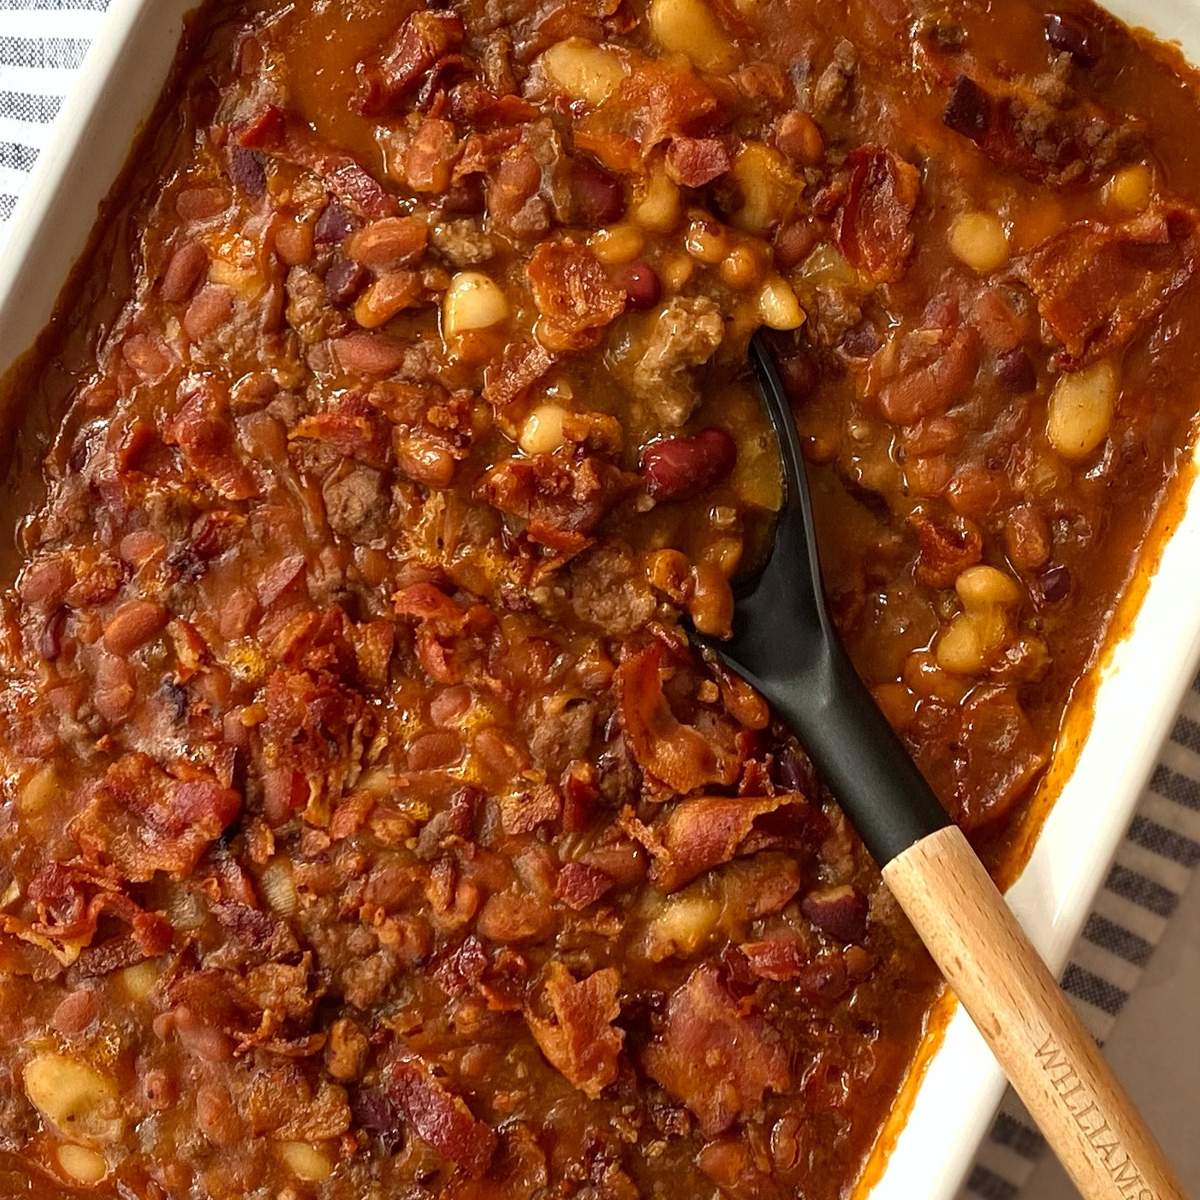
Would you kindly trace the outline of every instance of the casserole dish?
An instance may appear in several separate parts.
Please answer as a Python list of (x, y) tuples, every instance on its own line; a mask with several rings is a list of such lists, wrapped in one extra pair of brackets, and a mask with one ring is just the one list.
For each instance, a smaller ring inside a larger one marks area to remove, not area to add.
[[(1181, 628), (1175, 616), (1188, 592), (1188, 562), (1194, 561), (1198, 516), (1193, 506), (1169, 512), (1174, 527), (1136, 620), (1103, 672), (1093, 726), (1027, 871), (1014, 891), (1014, 902), (1052, 963), (1060, 964), (1084, 915), (1195, 660), (1200, 618)], [(14, 220), (13, 241), (1, 282), (5, 299), (0, 314), (0, 342), (7, 356), (30, 344), (52, 310), (60, 281), (84, 246), (94, 206), (119, 168), (137, 121), (148, 112), (170, 61), (184, 4), (117, 3), (110, 14), (112, 37), (97, 46), (66, 114), (60, 136), (43, 161), (28, 200)], [(950, 1194), (999, 1096), (999, 1077), (961, 1019), (956, 1017), (930, 1067), (911, 1120), (875, 1194)], [(1046, 790), (1069, 770), (1070, 740)], [(938, 1181), (930, 1187), (928, 1163), (943, 1164)], [(1097, 821), (1095, 796), (1101, 791), (1109, 798)]]

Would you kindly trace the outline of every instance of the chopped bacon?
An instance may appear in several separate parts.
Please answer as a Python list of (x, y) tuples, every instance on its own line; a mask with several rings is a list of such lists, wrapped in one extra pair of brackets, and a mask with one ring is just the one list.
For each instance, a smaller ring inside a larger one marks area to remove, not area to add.
[(770, 840), (756, 835), (755, 824), (760, 818), (783, 809), (806, 805), (803, 797), (796, 793), (785, 793), (780, 795), (755, 797), (698, 796), (679, 801), (640, 838), (653, 859), (650, 879), (664, 892), (675, 891), (711, 868), (730, 861), (737, 855), (756, 851), (768, 844)]
[(551, 1015), (547, 1020), (526, 1009), (526, 1020), (534, 1039), (551, 1064), (591, 1099), (596, 1099), (604, 1089), (616, 1079), (624, 1032), (612, 1024), (621, 1011), (618, 996), (620, 976), (615, 968), (604, 968), (577, 982), (561, 962), (553, 959), (546, 968), (543, 996)]
[(469, 1177), (478, 1178), (485, 1173), (494, 1155), (497, 1141), (495, 1134), (487, 1124), (475, 1118), (464, 1101), (435, 1077), (420, 1058), (401, 1053), (383, 1069), (383, 1083), (388, 1095), (408, 1121), (417, 1135), (444, 1157), (457, 1164)]
[(443, 56), (459, 48), (463, 44), (465, 30), (462, 18), (454, 13), (418, 9), (407, 17), (376, 65), (362, 65), (359, 69), (360, 85), (357, 108), (365, 115), (376, 116), (394, 110), (405, 96), (416, 89), (421, 80)]
[(643, 159), (658, 145), (669, 138), (713, 134), (728, 118), (716, 94), (691, 67), (672, 61), (648, 59), (641, 62), (604, 103), (576, 125), (575, 144), (618, 173), (639, 172)]
[(573, 910), (582, 911), (598, 901), (614, 886), (616, 881), (603, 870), (582, 862), (570, 862), (563, 865), (558, 874), (555, 886), (555, 896)]
[(666, 169), (673, 180), (682, 186), (698, 188), (712, 182), (729, 171), (732, 166), (733, 158), (727, 141), (721, 138), (676, 136), (669, 142), (666, 153)]
[(270, 155), (310, 171), (320, 177), (334, 197), (352, 211), (368, 220), (397, 215), (400, 211), (399, 203), (351, 154), (324, 141), (300, 118), (270, 105), (249, 122), (238, 129), (236, 135), (240, 145), (260, 148)]
[(607, 272), (592, 252), (584, 246), (566, 241), (540, 243), (529, 260), (526, 272), (535, 303), (542, 317), (570, 345), (578, 335), (607, 325), (625, 310), (626, 294), (610, 280)]
[(768, 1090), (783, 1092), (790, 1086), (789, 1056), (777, 1032), (765, 1019), (747, 1010), (746, 1004), (737, 1002), (721, 980), (716, 967), (706, 964), (695, 969), (685, 984), (675, 991), (668, 1004), (666, 1026), (661, 1036), (646, 1048), (643, 1060), (647, 1073), (694, 1112), (703, 1134), (710, 1138), (728, 1129), (738, 1118), (755, 1110)]
[(738, 756), (719, 745), (698, 730), (677, 720), (664, 694), (659, 672), (663, 649), (656, 644), (626, 658), (616, 672), (615, 682), (618, 715), (630, 748), (639, 765), (651, 775), (681, 795), (707, 785), (717, 784), (728, 785), (736, 779), (739, 768)]
[(169, 445), (178, 446), (188, 468), (226, 500), (243, 500), (258, 496), (259, 489), (251, 472), (238, 458), (227, 401), (215, 385), (206, 379), (194, 383), (177, 413), (165, 423), (162, 439)]
[(390, 426), (360, 392), (348, 391), (341, 394), (335, 402), (325, 410), (301, 419), (290, 431), (290, 438), (318, 440), (330, 444), (342, 455), (354, 458), (376, 468), (386, 467), (390, 440)]
[(528, 522), (528, 534), (535, 541), (559, 549), (555, 533), (589, 536), (611, 508), (636, 487), (636, 478), (597, 456), (584, 454), (571, 461), (548, 455), (503, 460), (489, 471), (479, 485), (479, 494), (497, 509)]
[(535, 341), (521, 341), (507, 344), (499, 358), (485, 368), (483, 396), (491, 404), (501, 411), (516, 402), (550, 370), (553, 360), (541, 344)]
[(956, 514), (916, 509), (908, 520), (915, 533), (918, 539), (919, 553), (916, 571), (918, 581), (930, 587), (942, 588), (951, 587), (961, 571), (980, 562), (983, 555), (983, 539), (979, 528), (974, 521)]
[(1159, 204), (1139, 216), (1116, 224), (1079, 220), (1039, 245), (1018, 264), (1018, 273), (1037, 297), (1039, 312), (1047, 330), (1062, 347), (1056, 357), (1058, 366), (1072, 370), (1123, 346), (1159, 316), (1173, 296), (1192, 279), (1200, 252), (1197, 222), (1200, 214), (1188, 206)]
[(838, 225), (839, 244), (847, 259), (882, 283), (900, 279), (913, 246), (912, 218), (920, 195), (920, 177), (915, 167), (889, 150), (876, 146), (865, 146), (852, 151), (847, 160), (850, 169), (850, 178)]
[(89, 863), (111, 867), (123, 878), (133, 882), (146, 882), (159, 870), (181, 879), (193, 869), (203, 854), (237, 816), (241, 803), (238, 793), (208, 778), (173, 779), (145, 754), (129, 753), (110, 766), (104, 775), (86, 789), (83, 808), (69, 830)]
[(428, 582), (419, 582), (402, 589), (393, 595), (393, 604), (397, 614), (456, 628), (463, 624), (466, 614), (464, 609), (437, 586)]

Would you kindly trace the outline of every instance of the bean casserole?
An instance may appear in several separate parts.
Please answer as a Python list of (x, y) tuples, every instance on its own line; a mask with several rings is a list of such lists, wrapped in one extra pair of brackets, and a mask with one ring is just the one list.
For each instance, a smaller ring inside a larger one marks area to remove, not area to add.
[(747, 338), (768, 327), (809, 457), (831, 608), (857, 666), (951, 813), (997, 871), (1010, 863), (1072, 696), (1096, 657), (1194, 435), (1200, 371), (1198, 93), (1179, 56), (1080, 2), (1049, 10), (1029, 0), (466, 0), (210, 0), (193, 19), (174, 77), (47, 335), (7, 384), (23, 415), (10, 458), (0, 697), (0, 1197), (138, 1200), (830, 1200), (851, 1194), (920, 1042), (940, 984), (851, 829), (762, 698), (690, 644), (687, 630), (728, 631), (732, 577), (763, 553), (780, 497), (774, 447), (744, 367)]

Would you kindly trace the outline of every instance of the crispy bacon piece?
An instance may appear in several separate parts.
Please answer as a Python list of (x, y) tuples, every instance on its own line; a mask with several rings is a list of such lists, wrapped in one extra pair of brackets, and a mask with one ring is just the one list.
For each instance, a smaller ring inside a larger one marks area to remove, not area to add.
[(639, 765), (652, 776), (681, 795), (709, 785), (733, 783), (739, 768), (738, 756), (717, 744), (694, 727), (682, 724), (674, 715), (664, 694), (659, 672), (663, 650), (656, 644), (626, 658), (617, 669), (615, 680), (618, 716), (629, 746)]
[(489, 471), (479, 485), (480, 496), (497, 509), (528, 522), (528, 534), (535, 541), (558, 548), (556, 533), (581, 536), (580, 549), (611, 508), (637, 486), (637, 478), (597, 456), (584, 454), (570, 461), (547, 455), (503, 460)]
[(675, 891), (711, 868), (730, 861), (738, 854), (752, 853), (772, 843), (770, 836), (754, 828), (760, 818), (785, 808), (806, 806), (800, 793), (785, 793), (773, 796), (698, 796), (679, 801), (640, 838), (652, 858), (651, 881), (664, 892)]
[(390, 427), (374, 406), (369, 403), (360, 392), (351, 390), (343, 393), (327, 409), (301, 419), (290, 431), (290, 438), (318, 440), (330, 444), (342, 455), (354, 458), (376, 468), (387, 466), (390, 438)]
[(983, 537), (974, 520), (951, 513), (942, 514), (932, 510), (918, 509), (909, 517), (909, 523), (917, 535), (919, 554), (916, 571), (918, 581), (930, 587), (945, 588), (952, 586), (961, 571), (981, 561), (983, 554)]
[(837, 232), (840, 246), (847, 259), (880, 282), (891, 282), (900, 279), (913, 246), (912, 218), (920, 195), (920, 177), (915, 167), (889, 150), (876, 146), (863, 146), (851, 152), (847, 159), (850, 175), (845, 200), (839, 216)]
[(693, 1112), (705, 1137), (715, 1137), (758, 1106), (767, 1090), (783, 1092), (790, 1086), (789, 1056), (776, 1030), (768, 1022), (734, 999), (713, 965), (705, 964), (695, 969), (684, 985), (675, 991), (669, 1002), (664, 1033), (647, 1047), (642, 1060), (649, 1075)]
[(576, 911), (582, 911), (603, 897), (617, 882), (603, 870), (582, 862), (570, 862), (563, 865), (558, 874), (555, 885), (555, 897)]
[(575, 126), (575, 145), (618, 173), (639, 172), (643, 159), (661, 143), (677, 136), (701, 136), (715, 134), (729, 118), (716, 94), (691, 67), (672, 61), (649, 59), (642, 61), (609, 99)]
[(1043, 325), (1061, 346), (1055, 361), (1065, 369), (1075, 369), (1125, 345), (1142, 329), (1154, 321), (1195, 273), (1200, 246), (1195, 209), (1179, 204), (1159, 204), (1137, 217), (1116, 224), (1078, 221), (1034, 248), (1017, 266), (1018, 274), (1036, 295)]
[(680, 135), (671, 139), (666, 150), (666, 167), (668, 173), (674, 181), (682, 186), (698, 188), (712, 182), (729, 171), (732, 166), (733, 160), (729, 145), (725, 139), (713, 137), (695, 138)]
[(202, 380), (193, 385), (176, 414), (168, 420), (163, 430), (163, 439), (169, 445), (178, 446), (188, 469), (226, 500), (244, 500), (257, 496), (260, 491), (251, 471), (239, 460), (226, 398), (212, 381)]
[(462, 18), (453, 12), (418, 9), (407, 17), (376, 65), (361, 64), (359, 68), (360, 83), (357, 107), (364, 115), (375, 116), (394, 110), (403, 98), (416, 89), (426, 74), (445, 56), (458, 49), (463, 43), (465, 30)]
[(485, 369), (483, 391), (484, 398), (499, 410), (503, 410), (520, 399), (532, 385), (545, 376), (554, 361), (540, 343), (532, 340), (508, 343), (499, 357)]
[(398, 215), (400, 208), (398, 201), (349, 153), (324, 141), (301, 119), (274, 106), (267, 106), (236, 131), (237, 140), (243, 147), (260, 148), (267, 154), (308, 170), (319, 176), (336, 199), (352, 211), (369, 220)]
[(496, 1150), (496, 1135), (487, 1124), (475, 1118), (463, 1100), (445, 1087), (419, 1058), (402, 1053), (384, 1067), (383, 1081), (386, 1092), (417, 1134), (440, 1154), (458, 1165), (470, 1177), (479, 1179), (486, 1171)]
[(526, 1009), (526, 1019), (535, 1041), (550, 1062), (576, 1087), (594, 1100), (617, 1077), (619, 1056), (624, 1040), (624, 1032), (612, 1024), (621, 1011), (618, 996), (621, 975), (613, 967), (602, 969), (577, 982), (561, 962), (554, 960), (546, 968), (543, 996), (551, 1015), (547, 1020)]
[(585, 246), (566, 241), (540, 243), (528, 262), (527, 276), (534, 300), (543, 320), (551, 324), (567, 343), (571, 344), (580, 335), (608, 324), (624, 311), (626, 300), (625, 291), (613, 284), (603, 266)]
[(128, 753), (111, 765), (103, 776), (86, 788), (82, 810), (69, 829), (88, 863), (111, 868), (122, 878), (134, 882), (147, 882), (158, 870), (181, 879), (191, 871), (209, 846), (237, 816), (242, 801), (237, 792), (205, 777), (174, 779), (143, 753)]

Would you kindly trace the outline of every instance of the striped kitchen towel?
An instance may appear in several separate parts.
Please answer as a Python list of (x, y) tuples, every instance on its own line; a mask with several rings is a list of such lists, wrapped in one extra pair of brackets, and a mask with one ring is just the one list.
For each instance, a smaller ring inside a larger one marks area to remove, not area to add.
[[(1061, 982), (1096, 1037), (1105, 1040), (1166, 927), (1200, 857), (1200, 681), (1187, 698), (1172, 734)], [(8, 219), (91, 38), (102, 25), (108, 0), (0, 0), (0, 224)], [(962, 1200), (1014, 1200), (1043, 1150), (1043, 1142), (1010, 1092), (965, 1187)]]

